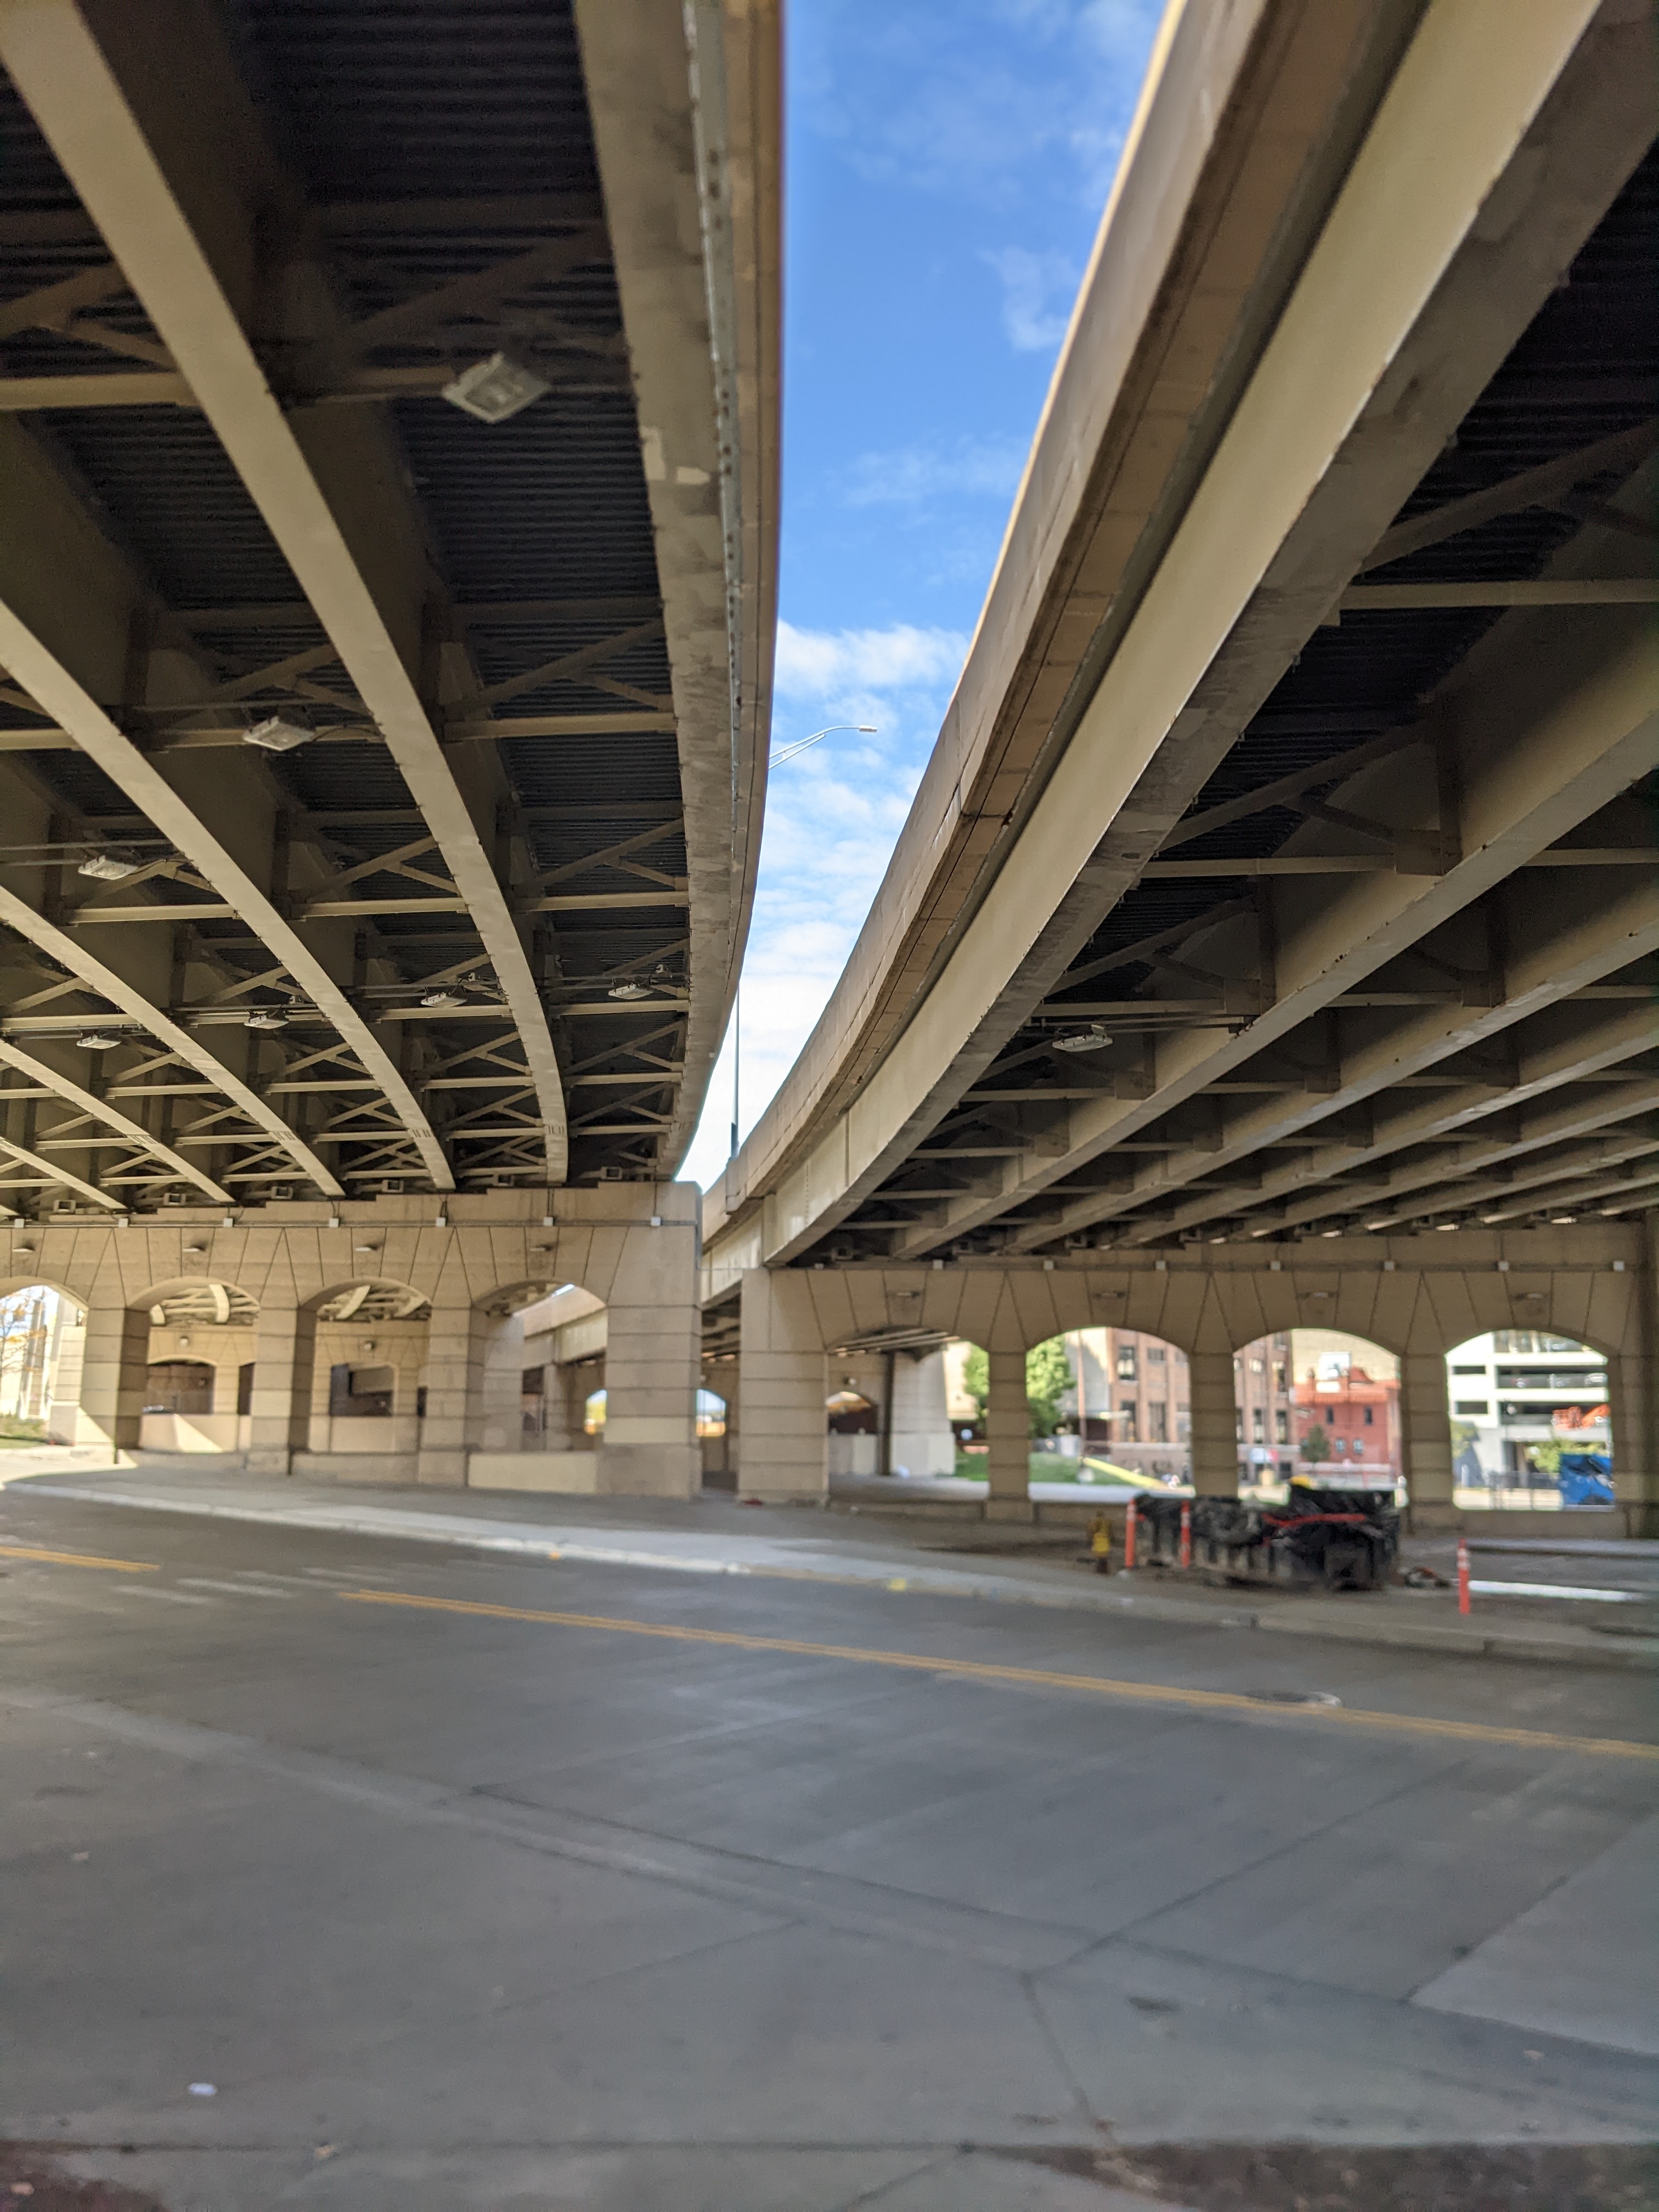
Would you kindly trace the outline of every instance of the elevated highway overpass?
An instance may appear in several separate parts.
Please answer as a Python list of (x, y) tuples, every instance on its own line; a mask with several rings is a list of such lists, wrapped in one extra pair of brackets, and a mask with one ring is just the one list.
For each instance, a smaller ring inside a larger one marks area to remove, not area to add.
[(668, 1188), (691, 1136), (736, 985), (752, 895), (764, 781), (777, 565), (780, 58), (776, 11), (711, 0), (505, 0), (322, 9), (285, 0), (4, 0), (0, 41), (0, 1216), (10, 1224), (9, 1280), (59, 1286), (88, 1315), (81, 1425), (122, 1449), (139, 1439), (151, 1310), (176, 1323), (214, 1283), (258, 1302), (259, 1340), (244, 1441), (268, 1465), (304, 1450), (319, 1312), (435, 1316), (420, 1395), (422, 1478), (459, 1480), (478, 1439), (479, 1329), (586, 1267), (644, 1270), (634, 1305), (663, 1317), (663, 1373), (611, 1423), (651, 1481), (691, 1479), (695, 1208)]
[(1024, 1348), (1058, 1328), (1109, 1321), (1164, 1333), (1190, 1352), (1194, 1479), (1209, 1492), (1235, 1486), (1232, 1355), (1262, 1330), (1318, 1321), (1359, 1329), (1401, 1356), (1416, 1507), (1450, 1510), (1443, 1352), (1474, 1331), (1527, 1319), (1595, 1340), (1612, 1358), (1624, 1525), (1644, 1527), (1656, 1509), (1652, 1208), (1659, 1178), (1654, 484), (1659, 434), (1653, 10), (1638, 7), (1261, 3), (1170, 12), (965, 666), (888, 873), (823, 1019), (704, 1209), (706, 1350), (741, 1412), (744, 1487), (788, 1496), (823, 1486), (824, 1355), (965, 1333), (990, 1349), (993, 1510), (1024, 1511)]

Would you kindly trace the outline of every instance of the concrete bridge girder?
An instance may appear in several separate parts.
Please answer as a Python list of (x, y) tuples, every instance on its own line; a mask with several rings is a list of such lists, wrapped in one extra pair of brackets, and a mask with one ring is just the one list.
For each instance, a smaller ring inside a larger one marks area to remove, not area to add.
[[(153, 757), (125, 735), (100, 702), (127, 692), (131, 639), (152, 617), (148, 593), (38, 447), (15, 422), (0, 420), (0, 664), (97, 764), (261, 939), (282, 975), (320, 1011), (393, 1106), (413, 1145), (412, 1165), (445, 1191), (454, 1181), (435, 1133), (386, 1047), (346, 994), (355, 951), (349, 924), (298, 928), (269, 895), (282, 806), (276, 789), (252, 757), (229, 778), (204, 754), (184, 748)], [(88, 981), (94, 980), (93, 951), (165, 1006), (177, 924), (186, 908), (135, 898), (131, 887), (97, 885), (62, 915), (69, 931), (89, 932), (118, 908), (120, 926), (75, 938)], [(211, 698), (218, 685), (188, 639), (169, 639), (167, 649), (145, 657), (138, 704), (188, 706)], [(314, 852), (302, 842), (281, 895), (303, 896), (328, 879)], [(0, 774), (19, 788), (19, 806), (43, 811), (21, 759), (0, 763)], [(311, 1177), (315, 1156), (295, 1154), (295, 1164)], [(45, 864), (33, 871), (44, 891)]]
[[(415, 678), (422, 662), (434, 581), (418, 520), (402, 495), (399, 465), (366, 409), (283, 410), (271, 392), (248, 328), (254, 308), (267, 315), (283, 296), (311, 345), (326, 349), (329, 332), (314, 325), (324, 302), (301, 268), (286, 271), (286, 292), (261, 297), (255, 193), (277, 207), (291, 201), (213, 17), (190, 9), (190, 81), (174, 72), (154, 27), (105, 10), (93, 22), (68, 1), (0, 19), (0, 56), (275, 537), (430, 828), (495, 971), (523, 1046), (544, 1130), (549, 1180), (562, 1180), (567, 1162), (564, 1097), (546, 1012), (475, 817), (486, 805), (487, 748), (470, 747), (459, 771), (447, 758)], [(414, 1103), (387, 1060), (400, 1106)]]

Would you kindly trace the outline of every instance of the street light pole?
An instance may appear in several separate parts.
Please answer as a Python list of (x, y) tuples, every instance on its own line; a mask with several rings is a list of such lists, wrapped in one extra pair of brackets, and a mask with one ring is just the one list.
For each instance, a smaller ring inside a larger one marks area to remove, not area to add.
[[(733, 1098), (730, 1134), (729, 1158), (735, 1158), (738, 1148), (739, 1133), (741, 1020), (741, 981), (740, 978), (733, 1001)], [(769, 769), (795, 758), (829, 735), (846, 731), (863, 734), (878, 734), (878, 726), (831, 725), (783, 748), (769, 757)]]

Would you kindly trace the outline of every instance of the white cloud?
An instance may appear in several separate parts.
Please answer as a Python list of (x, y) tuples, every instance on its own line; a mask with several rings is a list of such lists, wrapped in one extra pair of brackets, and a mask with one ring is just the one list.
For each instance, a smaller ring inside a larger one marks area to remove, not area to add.
[(1012, 344), (1019, 351), (1047, 351), (1057, 348), (1066, 331), (1081, 272), (1068, 256), (1054, 251), (1034, 252), (1020, 246), (987, 252), (981, 256), (1003, 283), (1003, 325)]
[(1018, 485), (1024, 458), (1024, 448), (1013, 439), (987, 440), (963, 438), (948, 448), (914, 446), (884, 453), (866, 453), (856, 459), (848, 472), (843, 495), (849, 507), (888, 505), (921, 509), (956, 495), (1009, 497)]
[[(775, 747), (832, 723), (874, 723), (877, 735), (841, 730), (779, 769), (770, 781), (757, 893), (742, 993), (742, 1128), (746, 1134), (793, 1065), (835, 987), (882, 878), (934, 740), (968, 645), (962, 632), (897, 623), (884, 629), (815, 631), (782, 622), (779, 629)], [(709, 1101), (682, 1174), (707, 1185), (720, 1173), (727, 1156), (732, 1106), (732, 1042), (729, 1036), (710, 1085)]]
[(954, 681), (966, 651), (967, 639), (958, 631), (898, 623), (884, 629), (830, 632), (805, 629), (782, 620), (778, 627), (775, 689), (781, 698), (816, 697), (827, 707), (879, 692)]
[(1064, 197), (1095, 210), (1103, 201), (1163, 0), (955, 0), (948, 10), (933, 0), (885, 0), (854, 40), (830, 29), (838, 10), (801, 11), (795, 46), (796, 95), (814, 133), (837, 144), (848, 165), (866, 179), (900, 183), (1007, 211), (1014, 203)]

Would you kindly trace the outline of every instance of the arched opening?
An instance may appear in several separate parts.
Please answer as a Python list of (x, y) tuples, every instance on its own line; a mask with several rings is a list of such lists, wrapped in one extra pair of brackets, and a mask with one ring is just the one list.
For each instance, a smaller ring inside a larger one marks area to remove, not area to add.
[(829, 1472), (831, 1477), (853, 1475), (872, 1476), (880, 1472), (879, 1455), (881, 1419), (879, 1405), (856, 1388), (850, 1377), (828, 1395), (824, 1402), (829, 1440)]
[(874, 1340), (843, 1346), (834, 1352), (825, 1405), (828, 1465), (830, 1478), (845, 1480), (950, 1478), (956, 1468), (957, 1447), (948, 1408), (949, 1389), (945, 1346), (938, 1337), (884, 1343), (879, 1333)]
[(959, 1338), (945, 1345), (942, 1354), (946, 1411), (951, 1431), (953, 1472), (958, 1478), (981, 1482), (987, 1481), (988, 1449), (986, 1424), (988, 1399), (988, 1360), (983, 1347)]
[(1177, 1345), (1145, 1331), (1103, 1325), (1070, 1332), (1065, 1340), (1073, 1377), (1078, 1481), (1086, 1484), (1176, 1490), (1191, 1484), (1191, 1389), (1188, 1356)]
[(140, 1308), (149, 1320), (138, 1437), (140, 1449), (168, 1453), (219, 1453), (246, 1448), (250, 1439), (252, 1394), (258, 1307), (247, 1291), (216, 1279), (185, 1278), (152, 1286), (143, 1293)]
[[(1030, 1347), (1024, 1357), (1029, 1480), (1032, 1484), (1111, 1487), (1175, 1488), (1191, 1480), (1190, 1390), (1187, 1357), (1176, 1346), (1146, 1332), (1102, 1326), (1067, 1331)], [(989, 1358), (981, 1346), (959, 1340), (945, 1349), (947, 1401), (957, 1449), (956, 1473), (969, 1480), (988, 1481)]]
[(9, 1288), (0, 1294), (0, 1448), (25, 1448), (53, 1441), (72, 1441), (80, 1368), (82, 1313), (74, 1302), (45, 1282)]
[[(333, 1285), (310, 1302), (308, 1311), (314, 1334), (308, 1390), (307, 1443), (311, 1454), (332, 1459), (410, 1455), (418, 1450), (430, 1310), (425, 1295), (404, 1282), (370, 1278)], [(307, 1385), (298, 1383), (303, 1404)]]
[(1525, 1328), (1492, 1331), (1468, 1340), (1446, 1355), (1448, 1407), (1452, 1454), (1454, 1504), (1462, 1510), (1606, 1510), (1613, 1504), (1613, 1443), (1607, 1358), (1589, 1343), (1558, 1333)]
[[(605, 1302), (578, 1285), (527, 1284), (495, 1295), (489, 1304), (497, 1322), (485, 1368), (517, 1371), (520, 1412), (518, 1449), (526, 1453), (544, 1454), (596, 1450), (603, 1435), (605, 1373), (609, 1322)], [(486, 1443), (493, 1451), (514, 1449), (489, 1418), (486, 1383)]]
[(1372, 1340), (1340, 1330), (1315, 1327), (1274, 1333), (1248, 1343), (1234, 1354), (1234, 1412), (1240, 1492), (1269, 1500), (1283, 1498), (1292, 1481), (1307, 1488), (1399, 1492), (1405, 1474), (1398, 1357)]

